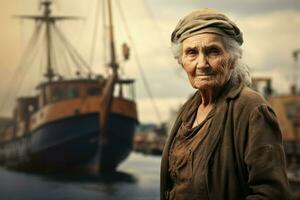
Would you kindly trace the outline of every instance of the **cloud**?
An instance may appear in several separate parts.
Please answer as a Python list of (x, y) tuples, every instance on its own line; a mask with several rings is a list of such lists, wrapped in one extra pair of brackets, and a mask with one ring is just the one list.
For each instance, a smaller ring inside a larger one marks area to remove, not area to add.
[[(274, 83), (281, 82), (281, 85), (290, 85), (290, 72), (294, 70), (293, 65), (292, 51), (300, 47), (299, 39), (300, 25), (300, 16), (298, 12), (292, 11), (279, 12), (277, 11), (263, 15), (259, 15), (240, 18), (239, 24), (244, 33), (245, 39), (244, 49), (245, 51), (244, 55), (246, 63), (252, 68), (252, 71), (267, 74), (281, 74), (281, 77), (275, 76), (278, 80), (274, 80)], [(279, 90), (283, 91), (282, 89), (288, 87), (284, 86)]]
[[(237, 14), (241, 16), (253, 15), (258, 14), (265, 14), (270, 12), (279, 11), (291, 10), (298, 11), (300, 10), (300, 2), (297, 0), (284, 0), (286, 1), (278, 0), (263, 0), (265, 1), (257, 0), (242, 0), (244, 1), (236, 0), (228, 0), (224, 1), (212, 0), (203, 0), (199, 1), (189, 0), (172, 0), (172, 2), (165, 0), (147, 0), (149, 6), (158, 13), (164, 13), (164, 9), (166, 12), (165, 16), (170, 16), (170, 13), (173, 17), (175, 12), (181, 15), (185, 12), (186, 13), (192, 10), (200, 8), (206, 8), (208, 7), (217, 9), (228, 13), (229, 12)], [(161, 6), (155, 6), (159, 4)]]

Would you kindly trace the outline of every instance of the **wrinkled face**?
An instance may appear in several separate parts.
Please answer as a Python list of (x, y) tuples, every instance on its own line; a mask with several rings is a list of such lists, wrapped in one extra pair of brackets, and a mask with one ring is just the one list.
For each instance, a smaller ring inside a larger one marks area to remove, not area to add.
[(182, 44), (182, 50), (181, 59), (182, 65), (188, 76), (189, 80), (191, 84), (195, 89), (204, 90), (211, 89), (223, 86), (226, 82), (230, 78), (233, 67), (233, 63), (231, 58), (225, 47), (222, 37), (216, 34), (206, 33), (193, 36), (184, 40)]

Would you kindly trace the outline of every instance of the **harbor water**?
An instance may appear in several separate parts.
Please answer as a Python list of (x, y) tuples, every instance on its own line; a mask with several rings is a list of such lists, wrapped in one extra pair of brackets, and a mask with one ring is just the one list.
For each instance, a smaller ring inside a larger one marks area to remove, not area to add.
[[(152, 156), (135, 153), (131, 153), (127, 160), (120, 165), (117, 171), (113, 173), (93, 174), (79, 174), (69, 173), (47, 174), (36, 174), (13, 171), (2, 168), (0, 168), (0, 200), (85, 200), (159, 200), (159, 182), (160, 164), (161, 156)], [(300, 181), (294, 182), (292, 180), (291, 185), (293, 200), (300, 200)]]
[(22, 172), (18, 172), (0, 168), (0, 200), (85, 200), (136, 200), (152, 200), (159, 199), (159, 184), (160, 158), (159, 156), (146, 156), (142, 154), (132, 153), (131, 154), (128, 159), (119, 166), (117, 172), (97, 175), (93, 174), (76, 174), (72, 173), (54, 174), (31, 174)]

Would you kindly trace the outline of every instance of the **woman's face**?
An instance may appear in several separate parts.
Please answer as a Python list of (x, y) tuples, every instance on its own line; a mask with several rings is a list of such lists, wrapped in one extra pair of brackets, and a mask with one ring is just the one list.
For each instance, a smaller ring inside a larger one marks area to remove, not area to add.
[(183, 41), (182, 47), (182, 51), (181, 60), (183, 67), (187, 74), (190, 82), (192, 86), (196, 89), (203, 90), (211, 89), (223, 86), (230, 77), (231, 73), (231, 69), (233, 68), (233, 63), (231, 58), (225, 47), (222, 37), (216, 34), (208, 33), (204, 33), (202, 34), (196, 35), (188, 38)]

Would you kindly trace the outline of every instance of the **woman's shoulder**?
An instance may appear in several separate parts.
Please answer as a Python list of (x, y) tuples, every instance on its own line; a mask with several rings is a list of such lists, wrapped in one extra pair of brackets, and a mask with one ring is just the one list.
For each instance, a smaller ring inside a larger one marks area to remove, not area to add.
[(236, 100), (236, 102), (235, 104), (240, 107), (247, 107), (249, 109), (255, 109), (255, 108), (263, 105), (266, 106), (270, 106), (269, 102), (264, 98), (261, 94), (247, 86), (245, 86), (241, 91), (239, 96)]
[(276, 124), (276, 115), (271, 105), (270, 104), (261, 94), (246, 86), (241, 90), (239, 97), (235, 100), (233, 108), (234, 109), (233, 111), (236, 116), (239, 116), (240, 119), (244, 120), (248, 118), (255, 119), (263, 116), (264, 117), (272, 124)]

